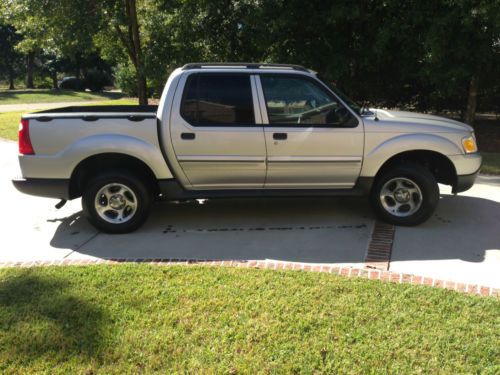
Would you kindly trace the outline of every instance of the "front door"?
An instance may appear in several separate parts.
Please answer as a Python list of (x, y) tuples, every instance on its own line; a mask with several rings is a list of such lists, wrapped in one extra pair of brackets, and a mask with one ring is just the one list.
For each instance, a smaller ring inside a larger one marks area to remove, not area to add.
[(262, 73), (256, 80), (263, 115), (264, 129), (267, 151), (267, 174), (265, 188), (308, 189), (336, 188), (341, 189), (353, 187), (359, 175), (362, 163), (364, 135), (362, 122), (355, 116), (323, 85), (311, 77), (295, 74), (285, 75), (267, 74)]
[(180, 106), (173, 105), (181, 110), (172, 113), (171, 137), (177, 160), (191, 188), (207, 190), (216, 189), (250, 189), (263, 188), (266, 171), (266, 152), (263, 128), (256, 96), (255, 77), (249, 74), (239, 73), (192, 73), (179, 82), (181, 89), (176, 101), (180, 101)]

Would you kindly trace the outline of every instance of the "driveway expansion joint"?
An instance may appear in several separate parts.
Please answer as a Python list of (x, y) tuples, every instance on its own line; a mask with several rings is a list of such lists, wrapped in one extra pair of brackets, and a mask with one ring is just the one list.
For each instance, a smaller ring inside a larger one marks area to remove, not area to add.
[(364, 262), (365, 262), (365, 268), (386, 271), (389, 269), (395, 232), (395, 226), (391, 224), (388, 224), (376, 221), (374, 225), (370, 240), (368, 244)]
[(81, 244), (77, 246), (64, 256), (64, 259), (68, 258), (69, 256), (73, 254), (79, 250), (94, 239), (102, 232), (98, 231), (95, 233), (86, 240)]

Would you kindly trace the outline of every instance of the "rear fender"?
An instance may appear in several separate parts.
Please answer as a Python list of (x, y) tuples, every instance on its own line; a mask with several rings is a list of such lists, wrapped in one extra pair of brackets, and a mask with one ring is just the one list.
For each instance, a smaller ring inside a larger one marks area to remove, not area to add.
[(23, 175), (33, 178), (70, 178), (74, 169), (81, 161), (97, 154), (112, 153), (124, 154), (138, 159), (145, 163), (152, 171), (157, 179), (167, 179), (173, 177), (164, 159), (158, 146), (146, 142), (140, 139), (124, 135), (110, 134), (100, 134), (82, 138), (71, 144), (59, 153), (52, 155), (19, 156)]

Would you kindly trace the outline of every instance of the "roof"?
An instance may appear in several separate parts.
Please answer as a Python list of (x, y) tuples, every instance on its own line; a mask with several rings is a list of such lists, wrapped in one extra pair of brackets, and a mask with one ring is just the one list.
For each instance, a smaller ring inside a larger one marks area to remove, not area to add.
[(243, 62), (233, 63), (234, 62), (222, 63), (202, 62), (200, 63), (190, 63), (185, 65), (181, 68), (182, 70), (199, 69), (212, 69), (221, 68), (226, 69), (230, 68), (241, 69), (270, 69), (291, 70), (295, 70), (304, 72), (309, 73), (315, 73), (311, 70), (299, 65), (289, 64), (282, 64), (260, 63), (245, 63)]

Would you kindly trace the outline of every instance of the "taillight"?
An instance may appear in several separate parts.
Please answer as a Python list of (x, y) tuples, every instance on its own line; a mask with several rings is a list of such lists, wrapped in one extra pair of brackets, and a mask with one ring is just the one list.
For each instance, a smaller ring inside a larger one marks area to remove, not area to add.
[(30, 140), (29, 129), (29, 120), (27, 119), (21, 119), (19, 126), (18, 138), (19, 140), (19, 153), (23, 155), (31, 155), (35, 153)]

